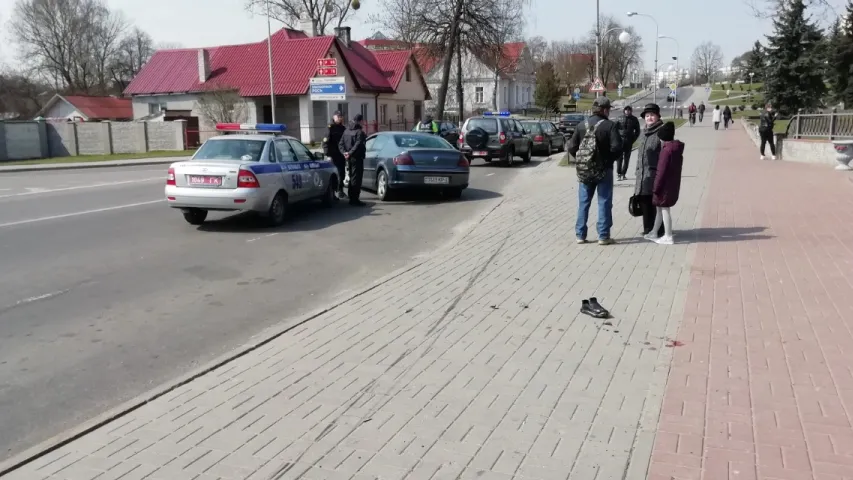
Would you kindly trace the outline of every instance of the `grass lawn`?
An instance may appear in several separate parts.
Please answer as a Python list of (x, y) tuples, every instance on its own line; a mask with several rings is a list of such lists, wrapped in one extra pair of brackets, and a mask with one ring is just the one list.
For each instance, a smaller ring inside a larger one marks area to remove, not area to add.
[[(733, 85), (728, 83), (724, 84), (716, 84), (716, 83), (711, 86), (712, 90), (712, 94), (715, 91), (719, 91), (723, 92), (723, 97), (726, 90), (730, 88), (732, 95), (744, 93), (751, 88), (754, 90), (760, 89), (763, 85), (763, 82), (756, 82), (752, 84), (743, 83), (745, 84), (735, 84)], [(735, 93), (740, 92), (742, 93)]]
[[(676, 127), (676, 128), (680, 127), (686, 123), (686, 119), (680, 118), (675, 119), (670, 119), (666, 121), (673, 121)], [(559, 161), (558, 166), (567, 166), (569, 165), (568, 161), (569, 155), (565, 154)], [(632, 146), (632, 150), (637, 148), (639, 144), (640, 144), (642, 140), (642, 136), (636, 140)]]
[(122, 160), (140, 160), (154, 158), (191, 156), (196, 150), (185, 150), (183, 151), (151, 151), (143, 153), (127, 154), (97, 155), (87, 155), (56, 157), (28, 160), (0, 162), (0, 166), (48, 164), (83, 163)]

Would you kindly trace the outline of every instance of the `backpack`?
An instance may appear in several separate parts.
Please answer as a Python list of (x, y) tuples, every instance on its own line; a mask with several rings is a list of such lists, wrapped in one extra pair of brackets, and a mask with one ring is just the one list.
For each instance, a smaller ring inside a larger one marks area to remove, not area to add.
[(607, 174), (605, 164), (599, 153), (596, 138), (596, 134), (599, 126), (605, 120), (600, 120), (593, 126), (590, 120), (587, 120), (587, 127), (584, 135), (580, 143), (576, 156), (576, 171), (579, 183), (597, 183), (603, 180)]

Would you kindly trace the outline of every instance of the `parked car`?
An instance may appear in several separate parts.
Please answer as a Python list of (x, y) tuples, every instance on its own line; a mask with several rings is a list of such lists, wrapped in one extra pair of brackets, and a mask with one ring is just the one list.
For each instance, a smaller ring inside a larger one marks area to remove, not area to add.
[(533, 141), (533, 147), (535, 152), (542, 152), (546, 155), (550, 155), (555, 149), (560, 152), (564, 150), (566, 141), (565, 137), (551, 121), (522, 121), (521, 123), (524, 128), (529, 131)]
[(266, 124), (248, 125), (219, 123), (215, 126), (218, 131), (237, 133), (213, 137), (206, 141), (189, 160), (174, 163), (169, 166), (166, 180), (165, 195), (169, 207), (181, 210), (186, 221), (193, 225), (200, 225), (205, 221), (209, 211), (254, 212), (266, 217), (274, 226), (285, 222), (289, 204), (316, 199), (329, 206), (336, 202), (337, 168), (325, 159), (322, 152), (313, 153), (296, 138), (282, 135), (285, 129), (284, 124)]
[(469, 162), (462, 153), (441, 137), (427, 133), (407, 132), (379, 132), (367, 138), (363, 183), (364, 188), (375, 191), (380, 200), (390, 200), (396, 192), (406, 189), (440, 189), (448, 198), (459, 198), (469, 182)]
[(564, 135), (569, 136), (573, 134), (578, 124), (586, 120), (586, 115), (580, 114), (564, 114), (560, 121), (559, 129)]
[(462, 127), (458, 141), (461, 151), (469, 161), (475, 158), (482, 158), (489, 162), (495, 159), (499, 159), (501, 166), (513, 166), (515, 156), (520, 156), (524, 163), (530, 162), (533, 149), (533, 141), (520, 122), (510, 117), (508, 112), (502, 112), (497, 115), (484, 114), (483, 116), (471, 117), (466, 120)]
[[(458, 145), (457, 141), (459, 134), (459, 130), (456, 124), (451, 122), (443, 121), (438, 122), (439, 126), (439, 135), (447, 141), (453, 146), (458, 149)], [(419, 124), (416, 124), (412, 131), (417, 133)]]

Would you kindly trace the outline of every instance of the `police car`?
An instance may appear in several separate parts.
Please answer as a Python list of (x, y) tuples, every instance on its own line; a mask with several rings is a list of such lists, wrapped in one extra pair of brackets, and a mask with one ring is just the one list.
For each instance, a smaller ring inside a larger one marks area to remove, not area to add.
[(181, 210), (186, 221), (194, 226), (202, 224), (210, 211), (254, 212), (266, 217), (272, 225), (280, 225), (285, 221), (289, 205), (295, 202), (318, 199), (330, 207), (336, 200), (337, 170), (331, 161), (326, 161), (322, 153), (313, 153), (298, 140), (282, 134), (286, 128), (284, 124), (252, 124), (218, 123), (215, 130), (225, 134), (208, 139), (189, 160), (171, 164), (168, 169), (165, 194), (169, 206)]

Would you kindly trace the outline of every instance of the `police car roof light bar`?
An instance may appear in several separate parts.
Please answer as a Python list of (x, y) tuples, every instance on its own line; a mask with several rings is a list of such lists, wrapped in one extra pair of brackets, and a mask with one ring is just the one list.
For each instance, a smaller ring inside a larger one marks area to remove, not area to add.
[(217, 123), (215, 127), (217, 131), (230, 132), (251, 132), (274, 133), (283, 133), (286, 129), (286, 124), (280, 124), (267, 123), (251, 124), (228, 123)]
[(511, 112), (507, 111), (503, 111), (495, 112), (487, 111), (482, 114), (485, 116), (498, 116), (507, 117), (511, 116)]

